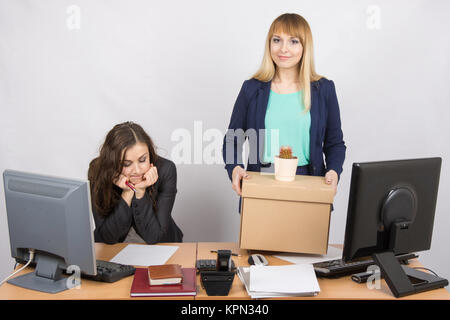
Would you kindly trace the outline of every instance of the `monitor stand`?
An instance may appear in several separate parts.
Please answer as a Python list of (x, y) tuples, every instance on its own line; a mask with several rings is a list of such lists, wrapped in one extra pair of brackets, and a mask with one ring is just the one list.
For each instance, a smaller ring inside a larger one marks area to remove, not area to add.
[(28, 289), (49, 293), (57, 293), (69, 289), (67, 285), (67, 278), (62, 276), (62, 269), (60, 268), (58, 259), (47, 256), (41, 256), (37, 263), (35, 271), (9, 280), (8, 283)]
[(408, 267), (400, 265), (393, 252), (374, 253), (373, 258), (376, 264), (380, 267), (382, 276), (385, 278), (387, 284), (394, 295), (397, 298), (444, 287), (448, 285), (448, 280), (437, 276)]

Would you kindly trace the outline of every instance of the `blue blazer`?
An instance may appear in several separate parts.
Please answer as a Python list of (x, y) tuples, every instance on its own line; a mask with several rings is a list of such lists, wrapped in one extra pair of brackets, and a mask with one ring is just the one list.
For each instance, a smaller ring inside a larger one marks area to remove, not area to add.
[[(271, 85), (271, 81), (265, 82), (254, 79), (244, 81), (234, 106), (227, 132), (224, 138), (222, 151), (226, 169), (231, 181), (233, 168), (238, 165), (244, 168), (242, 161), (242, 146), (246, 137), (249, 141), (249, 160), (247, 166), (247, 171), (261, 171), (261, 168), (267, 166), (263, 162), (264, 134), (258, 134), (261, 129), (265, 129), (265, 119)], [(322, 78), (317, 81), (311, 82), (311, 106), (310, 113), (311, 117), (310, 138), (310, 157), (309, 172), (315, 176), (324, 176), (328, 170), (335, 170), (339, 177), (342, 172), (346, 149), (342, 133), (338, 101), (333, 81)], [(245, 132), (244, 138), (235, 133)]]

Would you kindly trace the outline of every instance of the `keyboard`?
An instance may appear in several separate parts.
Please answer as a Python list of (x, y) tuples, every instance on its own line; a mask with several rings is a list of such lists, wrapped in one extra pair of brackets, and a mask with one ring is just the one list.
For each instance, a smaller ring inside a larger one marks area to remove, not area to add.
[[(81, 273), (81, 278), (91, 280), (110, 283), (115, 282), (123, 278), (135, 274), (135, 267), (128, 265), (124, 265), (112, 262), (100, 260), (96, 260), (97, 270), (97, 274), (94, 276)], [(27, 261), (16, 257), (16, 263), (24, 264), (28, 262)], [(28, 266), (32, 267), (36, 267), (36, 263), (34, 261)], [(63, 274), (68, 274), (65, 270)]]
[(97, 275), (94, 276), (92, 275), (81, 274), (81, 277), (86, 279), (91, 280), (110, 283), (115, 282), (123, 278), (135, 274), (135, 269), (133, 266), (120, 264), (112, 262), (100, 260), (96, 260), (97, 268)]
[[(350, 275), (366, 271), (370, 265), (375, 265), (374, 259), (370, 259), (345, 263), (342, 259), (334, 260), (316, 263), (313, 264), (316, 275), (320, 277), (338, 277)], [(405, 254), (396, 256), (401, 264), (408, 264), (410, 259), (418, 258), (418, 255), (412, 253), (410, 254)]]

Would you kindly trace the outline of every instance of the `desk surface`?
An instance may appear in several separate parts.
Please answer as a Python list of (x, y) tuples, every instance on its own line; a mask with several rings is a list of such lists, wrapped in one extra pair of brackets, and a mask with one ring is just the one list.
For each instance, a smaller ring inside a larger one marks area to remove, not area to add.
[[(57, 294), (50, 294), (32, 291), (11, 285), (6, 283), (0, 287), (0, 299), (13, 299), (17, 300), (26, 299), (32, 300), (59, 299), (113, 299), (117, 300), (128, 299), (182, 299), (191, 300), (195, 297), (154, 297), (130, 298), (130, 290), (133, 277), (128, 277), (114, 283), (106, 283), (82, 279), (81, 288), (68, 290)], [(384, 280), (381, 281), (381, 290), (369, 290), (365, 284), (359, 284), (352, 282), (349, 276), (336, 279), (318, 279), (321, 291), (317, 297), (295, 297), (290, 299), (312, 300), (333, 299), (337, 300), (348, 299), (369, 299), (380, 300), (395, 299)], [(166, 263), (177, 263), (185, 267), (195, 267), (196, 259), (215, 259), (217, 255), (209, 250), (230, 249), (234, 252), (241, 254), (241, 257), (232, 257), (237, 266), (248, 266), (248, 251), (240, 248), (236, 243), (209, 242), (205, 243), (186, 243), (166, 244), (180, 247)], [(196, 300), (217, 300), (224, 299), (231, 300), (250, 299), (244, 286), (236, 274), (232, 287), (228, 296), (208, 296), (201, 286), (199, 276), (197, 276), (197, 293)], [(96, 244), (96, 258), (102, 260), (111, 260), (126, 244), (107, 245), (103, 244)], [(445, 288), (439, 289), (402, 298), (403, 299), (429, 299), (450, 300), (450, 295)], [(270, 265), (286, 265), (291, 263), (265, 254), (268, 259)], [(422, 265), (416, 259), (411, 261), (411, 267), (421, 267)], [(32, 271), (29, 267), (22, 274)]]
[[(371, 290), (367, 288), (366, 284), (359, 284), (352, 281), (349, 276), (333, 279), (318, 278), (319, 285), (321, 290), (317, 296), (313, 297), (276, 298), (283, 300), (321, 300), (326, 299), (341, 300), (345, 299), (358, 300), (362, 299), (375, 300), (381, 300), (396, 299), (392, 294), (389, 288), (384, 280), (381, 281), (381, 287), (379, 290), (375, 289)], [(231, 249), (232, 252), (241, 254), (241, 258), (233, 256), (232, 258), (237, 266), (249, 266), (248, 261), (248, 251), (244, 249), (240, 249), (237, 243), (219, 243), (198, 243), (197, 248), (197, 259), (211, 259), (216, 257), (215, 253), (210, 253), (210, 250), (225, 249)], [(247, 293), (244, 285), (236, 274), (232, 287), (228, 296), (222, 297), (216, 297), (208, 296), (203, 288), (199, 285), (198, 292), (196, 298), (198, 300), (205, 299), (250, 299)], [(450, 300), (450, 293), (444, 288), (434, 290), (401, 298), (399, 299), (408, 300), (425, 300), (429, 299)], [(287, 265), (292, 263), (271, 256), (263, 252), (259, 252), (264, 254), (270, 265)], [(422, 267), (418, 259), (410, 260), (410, 267)], [(334, 246), (342, 248), (342, 245), (334, 245)], [(259, 251), (253, 251), (250, 253), (255, 253)], [(198, 284), (200, 283), (198, 278)]]
[[(134, 299), (132, 300), (146, 299), (193, 300), (194, 296), (178, 297), (130, 297), (130, 290), (133, 279), (133, 275), (112, 283), (108, 283), (82, 279), (80, 289), (75, 288), (61, 292), (57, 294), (51, 294), (24, 289), (7, 283), (3, 284), (0, 288), (0, 299), (15, 300), (44, 300), (48, 299), (57, 300), (71, 299), (76, 300), (83, 299), (93, 300), (97, 299), (108, 300), (113, 300)], [(175, 245), (180, 247), (166, 263), (175, 263), (180, 264), (184, 267), (195, 268), (197, 243), (168, 243), (164, 245)], [(101, 260), (109, 261), (128, 244), (124, 243), (110, 245), (95, 243), (96, 259)], [(34, 270), (31, 268), (27, 268), (18, 275), (24, 274)]]

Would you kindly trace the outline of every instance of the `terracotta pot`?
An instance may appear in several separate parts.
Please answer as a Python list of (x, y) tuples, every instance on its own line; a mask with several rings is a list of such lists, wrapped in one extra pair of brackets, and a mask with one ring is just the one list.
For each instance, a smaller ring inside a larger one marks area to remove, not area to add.
[(275, 179), (279, 181), (283, 181), (287, 182), (294, 181), (295, 179), (298, 162), (298, 158), (296, 157), (292, 159), (288, 159), (280, 158), (277, 156), (274, 157), (275, 175)]

